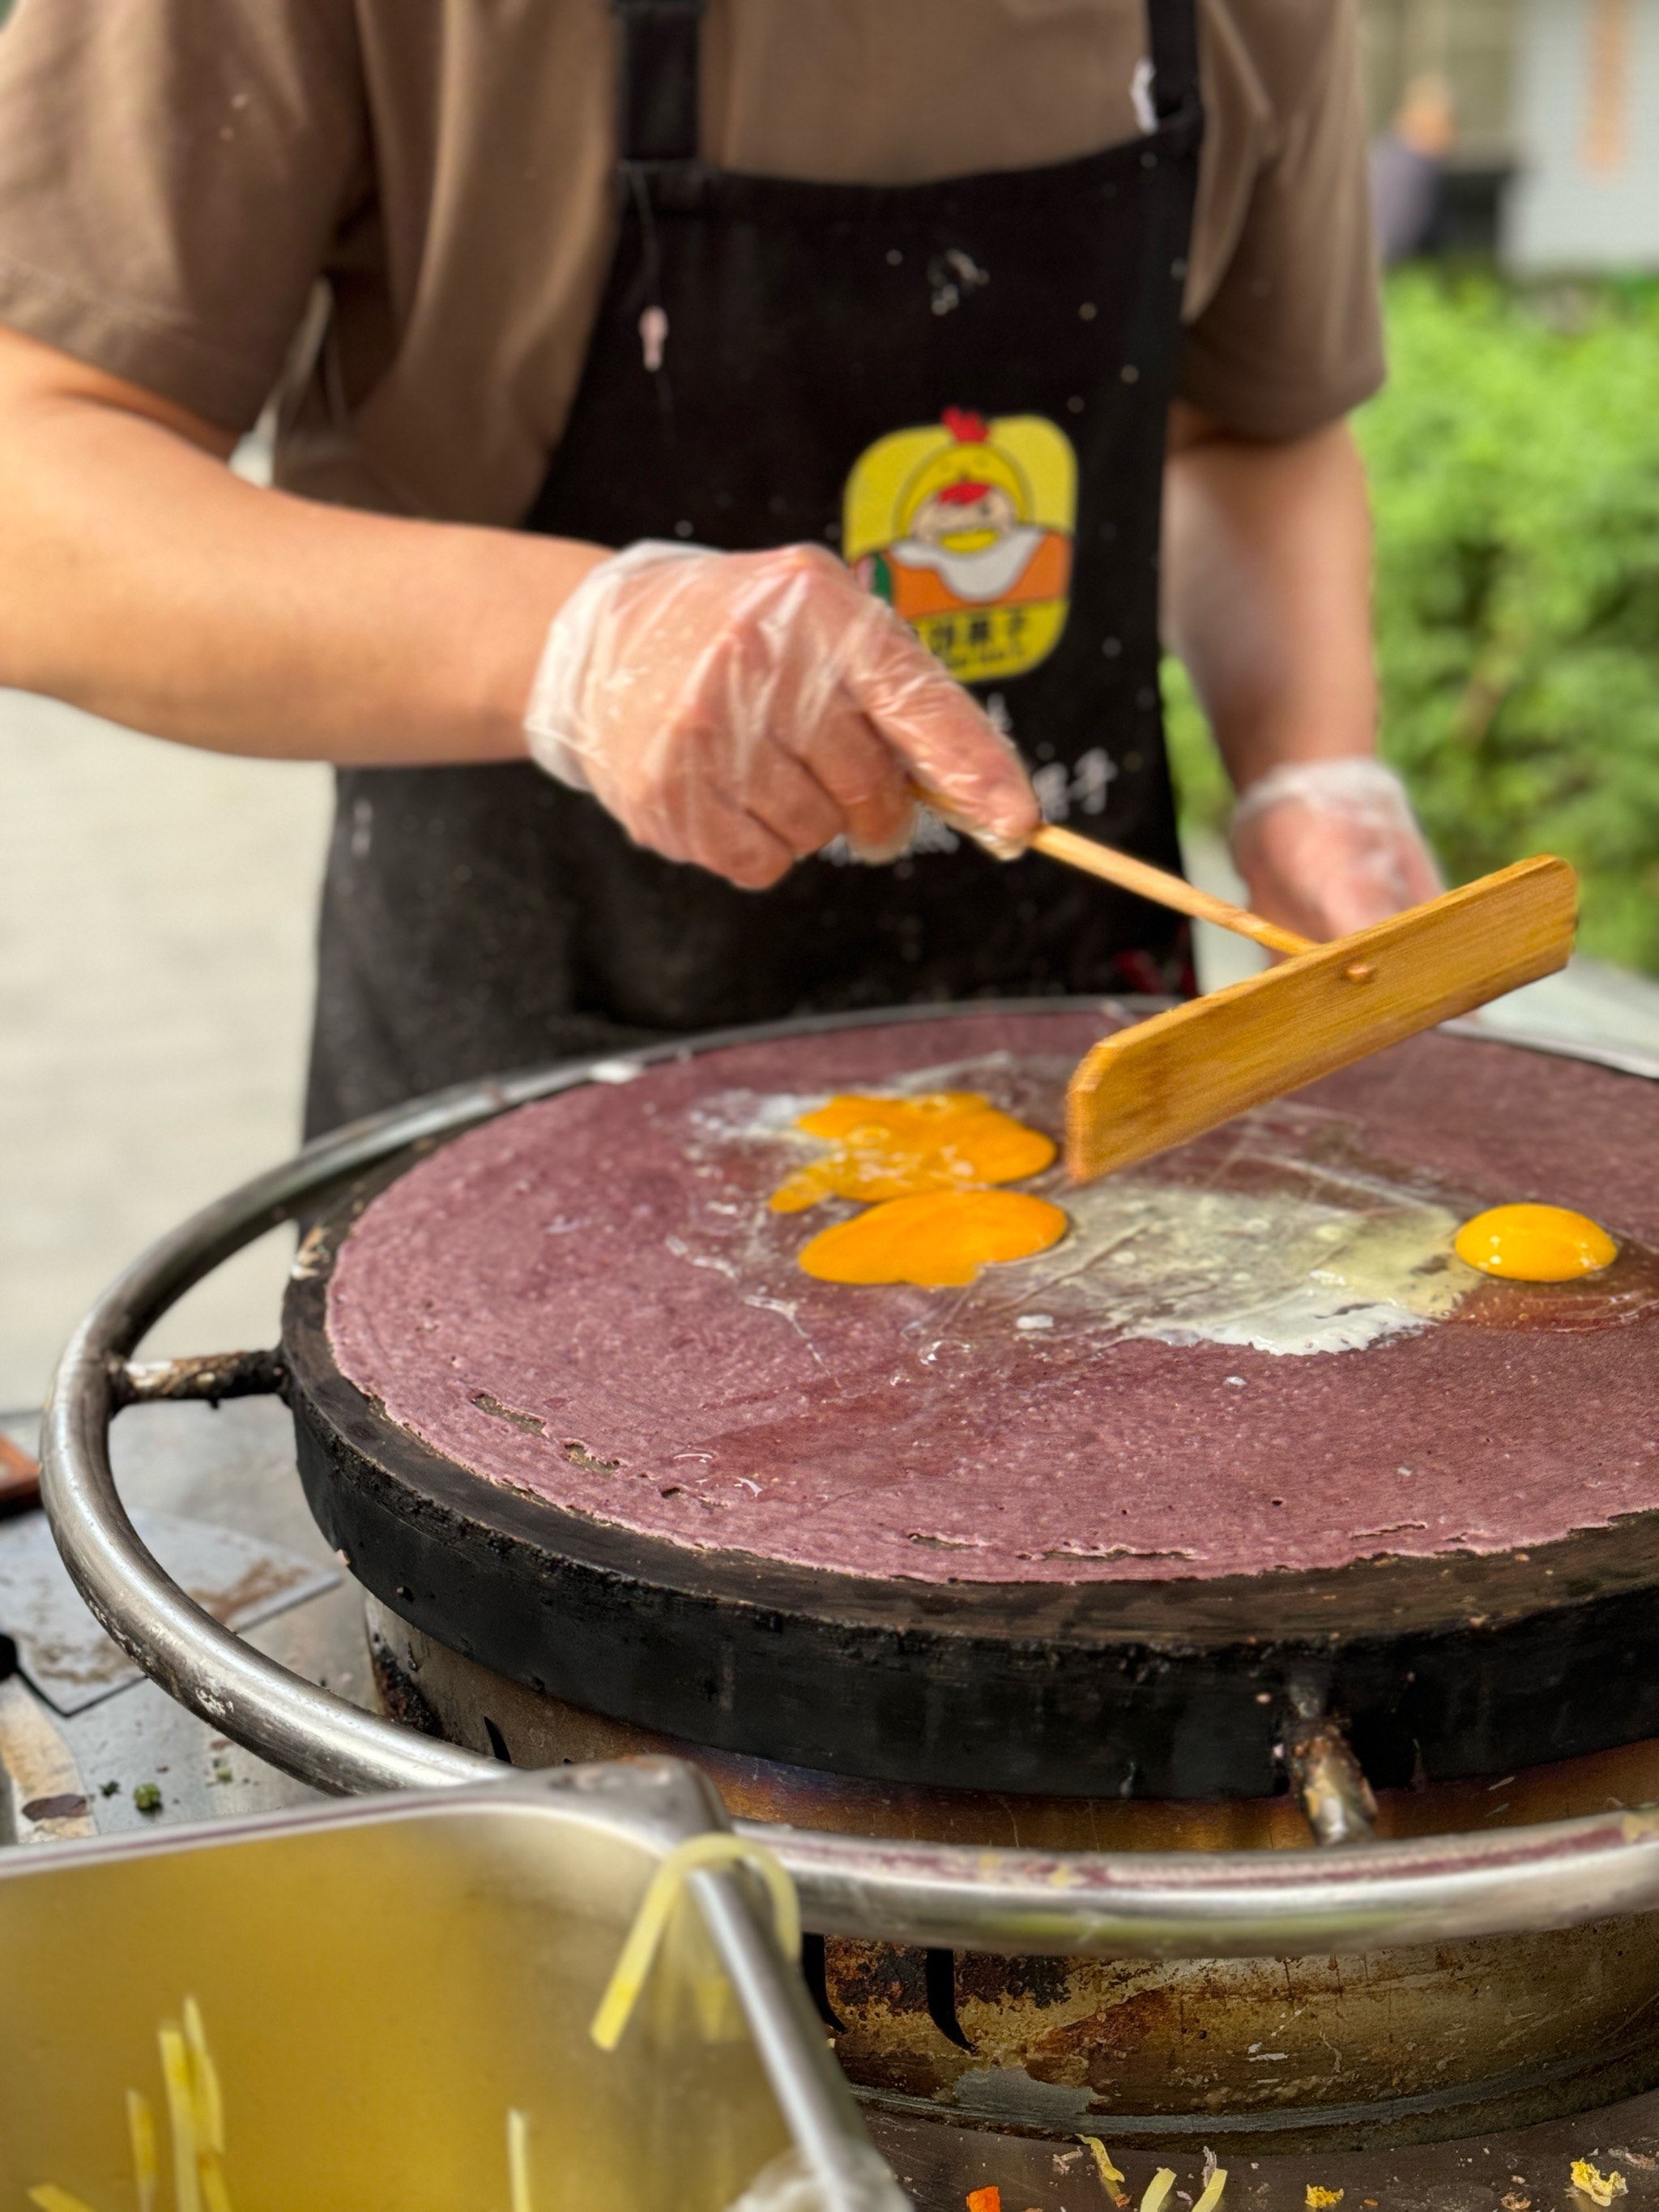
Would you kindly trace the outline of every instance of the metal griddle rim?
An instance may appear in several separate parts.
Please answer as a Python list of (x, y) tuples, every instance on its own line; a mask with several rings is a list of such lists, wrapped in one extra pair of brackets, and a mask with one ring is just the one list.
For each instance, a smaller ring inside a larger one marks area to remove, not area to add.
[[(970, 1950), (1150, 1957), (1261, 1956), (1341, 1952), (1564, 1926), (1659, 1906), (1659, 1813), (1635, 1810), (1490, 1832), (1373, 1844), (1338, 1852), (1039, 1853), (865, 1838), (739, 1823), (776, 1849), (799, 1884), (808, 1925), (823, 1933)], [(725, 1046), (905, 1018), (937, 1018), (947, 1009), (929, 1004), (727, 1030), (450, 1089), (331, 1133), (194, 1215), (155, 1243), (109, 1285), (70, 1338), (53, 1378), (42, 1431), (43, 1498), (59, 1549), (88, 1607), (137, 1663), (179, 1702), (260, 1757), (312, 1786), (335, 1795), (477, 1784), (503, 1774), (495, 1762), (385, 1721), (295, 1674), (219, 1626), (176, 1585), (137, 1538), (112, 1478), (107, 1437), (130, 1353), (165, 1310), (236, 1251), (402, 1148), (441, 1141), (514, 1107), (593, 1079), (593, 1069), (623, 1059), (645, 1066)], [(1598, 1063), (1659, 1080), (1659, 1061), (1458, 1023), (1457, 1035)], [(952, 1006), (951, 1012), (1151, 1012), (1157, 1002), (1054, 998)]]

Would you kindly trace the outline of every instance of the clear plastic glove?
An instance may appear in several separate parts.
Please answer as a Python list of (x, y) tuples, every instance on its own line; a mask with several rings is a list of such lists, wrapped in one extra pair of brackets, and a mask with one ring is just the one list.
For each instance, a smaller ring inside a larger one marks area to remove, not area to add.
[(553, 621), (525, 720), (532, 758), (559, 781), (592, 793), (638, 842), (675, 861), (692, 861), (749, 889), (775, 884), (794, 862), (844, 835), (861, 858), (893, 857), (910, 835), (916, 785), (927, 787), (954, 815), (1018, 846), (1039, 820), (1036, 797), (1012, 747), (890, 609), (867, 593), (834, 555), (809, 544), (742, 556), (646, 541), (592, 569)]
[(1437, 895), (1444, 886), (1398, 776), (1374, 758), (1354, 757), (1288, 764), (1271, 771), (1245, 790), (1234, 812), (1231, 830), (1231, 852), (1256, 912), (1314, 940), (1328, 940), (1367, 927)]

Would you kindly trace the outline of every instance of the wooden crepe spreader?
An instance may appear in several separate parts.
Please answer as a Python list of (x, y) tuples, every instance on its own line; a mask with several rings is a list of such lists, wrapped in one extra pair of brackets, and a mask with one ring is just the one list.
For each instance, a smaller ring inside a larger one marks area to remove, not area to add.
[(1079, 1063), (1067, 1087), (1066, 1164), (1073, 1181), (1086, 1182), (1187, 1141), (1254, 1107), (1563, 968), (1572, 949), (1577, 920), (1577, 876), (1565, 861), (1537, 855), (1328, 944), (1316, 944), (1129, 855), (1055, 825), (1042, 825), (1029, 839), (1030, 848), (1194, 918), (1211, 921), (1285, 957), (1278, 964), (1103, 1038)]

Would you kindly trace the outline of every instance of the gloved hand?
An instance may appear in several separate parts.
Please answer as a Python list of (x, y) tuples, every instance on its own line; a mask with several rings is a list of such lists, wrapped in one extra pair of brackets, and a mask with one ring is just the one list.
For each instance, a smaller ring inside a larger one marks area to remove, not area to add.
[(1038, 822), (1036, 799), (1010, 744), (889, 607), (866, 592), (834, 555), (808, 544), (742, 556), (646, 541), (593, 568), (553, 621), (524, 725), (533, 759), (562, 782), (592, 792), (636, 842), (676, 861), (693, 861), (750, 889), (774, 884), (796, 860), (844, 834), (861, 858), (891, 857), (905, 845), (913, 819), (912, 780), (934, 792), (952, 813), (1018, 845)]
[(1327, 940), (1365, 927), (1437, 895), (1443, 886), (1404, 790), (1395, 773), (1369, 756), (1288, 763), (1270, 772), (1244, 790), (1231, 819), (1231, 841), (1234, 861), (1247, 884), (1251, 907), (1261, 915), (1313, 939)]

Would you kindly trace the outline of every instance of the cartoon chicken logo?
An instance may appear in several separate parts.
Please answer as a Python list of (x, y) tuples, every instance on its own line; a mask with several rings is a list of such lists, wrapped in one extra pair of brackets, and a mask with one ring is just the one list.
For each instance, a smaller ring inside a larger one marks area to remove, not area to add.
[(946, 409), (940, 424), (895, 432), (866, 450), (849, 477), (845, 498), (843, 552), (866, 587), (887, 600), (955, 675), (968, 682), (1011, 676), (1036, 665), (1056, 644), (1066, 619), (1075, 514), (1077, 465), (1070, 442), (1054, 424), (1034, 415), (991, 419), (955, 407)]

